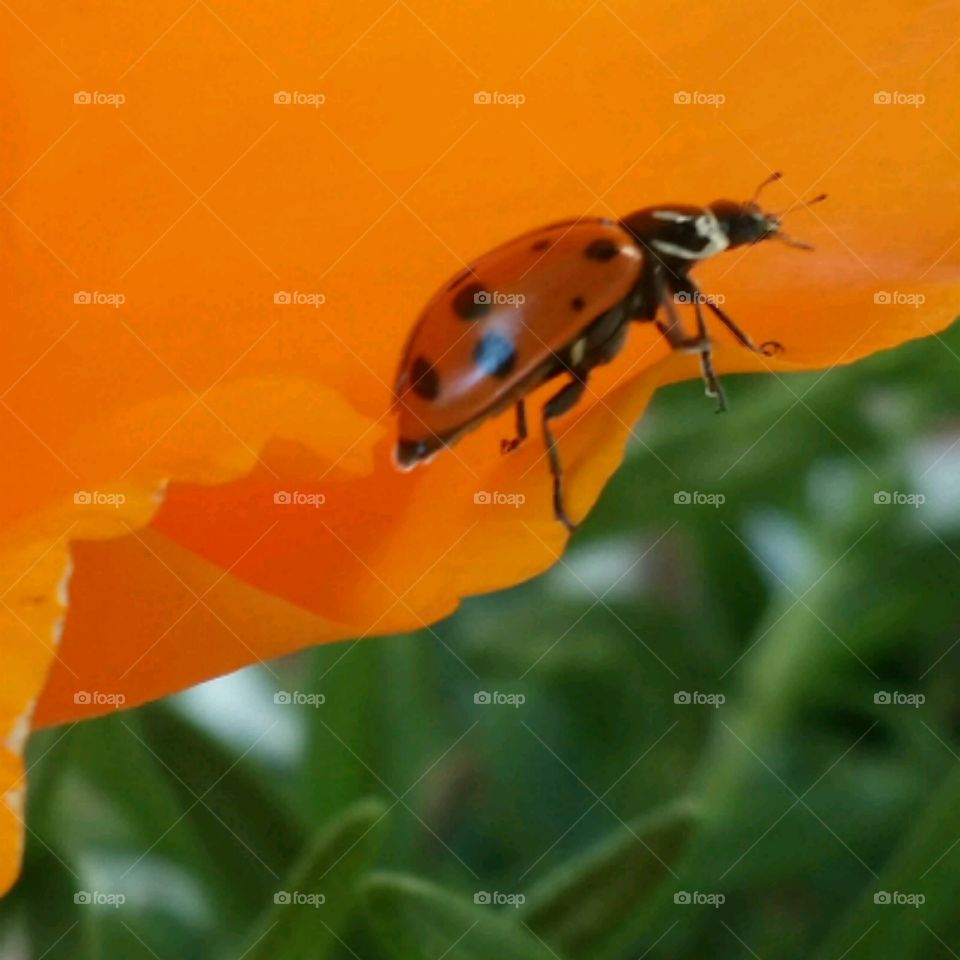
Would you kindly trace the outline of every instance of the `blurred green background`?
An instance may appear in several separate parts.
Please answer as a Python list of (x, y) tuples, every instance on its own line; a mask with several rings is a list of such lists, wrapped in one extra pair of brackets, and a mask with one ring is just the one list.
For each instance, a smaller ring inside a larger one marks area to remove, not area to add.
[(22, 882), (0, 906), (0, 955), (4, 958), (383, 958), (596, 958), (945, 958), (960, 955), (960, 603), (960, 329), (825, 374), (725, 378), (731, 411), (718, 418), (694, 382), (658, 392), (622, 467), (560, 564), (532, 583), (465, 603), (455, 616), (423, 633), (334, 645), (233, 675), (148, 707), (40, 734), (31, 743), (28, 853)]

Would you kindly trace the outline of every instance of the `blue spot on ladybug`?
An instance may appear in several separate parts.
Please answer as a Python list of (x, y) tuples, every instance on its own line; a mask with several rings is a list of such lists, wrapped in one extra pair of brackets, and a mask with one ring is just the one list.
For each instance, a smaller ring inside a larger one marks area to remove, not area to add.
[(486, 375), (501, 378), (508, 376), (514, 368), (517, 358), (515, 346), (511, 340), (503, 334), (498, 332), (489, 332), (477, 342), (473, 352), (473, 358), (480, 370)]

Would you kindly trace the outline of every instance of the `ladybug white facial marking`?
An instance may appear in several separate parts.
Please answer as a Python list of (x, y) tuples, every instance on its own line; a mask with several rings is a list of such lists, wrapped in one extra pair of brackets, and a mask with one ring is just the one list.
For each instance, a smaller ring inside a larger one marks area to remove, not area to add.
[(653, 218), (681, 226), (675, 238), (653, 238), (650, 243), (658, 252), (683, 259), (696, 260), (706, 259), (726, 249), (731, 244), (716, 215), (708, 209), (694, 215), (667, 210), (657, 210), (652, 213)]
[(687, 222), (696, 218), (693, 214), (685, 213), (669, 210), (654, 210), (652, 213), (653, 218), (664, 221), (671, 222)]

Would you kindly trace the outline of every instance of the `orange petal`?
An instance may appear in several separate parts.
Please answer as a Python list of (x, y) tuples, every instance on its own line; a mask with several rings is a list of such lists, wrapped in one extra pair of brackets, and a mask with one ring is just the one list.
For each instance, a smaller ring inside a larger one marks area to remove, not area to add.
[[(297, 1), (279, 8), (246, 2), (187, 10), (166, 1), (136, 10), (115, 0), (95, 10), (35, 4), (19, 8), (3, 43), (7, 83), (0, 262), (6, 313), (0, 429), (9, 467), (0, 481), (3, 566), (12, 589), (4, 648), (11, 676), (3, 700), (5, 792), (18, 783), (19, 725), (40, 693), (36, 721), (52, 723), (156, 697), (229, 669), (312, 642), (411, 628), (449, 613), (462, 596), (508, 585), (548, 567), (566, 540), (550, 514), (546, 469), (535, 443), (501, 459), (502, 423), (490, 423), (425, 469), (401, 477), (390, 467), (389, 383), (410, 323), (433, 289), (467, 260), (509, 236), (566, 215), (624, 212), (653, 202), (747, 195), (770, 169), (783, 167), (789, 177), (764, 197), (772, 204), (826, 189), (830, 202), (789, 216), (789, 230), (818, 247), (812, 255), (773, 245), (730, 254), (698, 270), (698, 278), (758, 340), (778, 339), (787, 351), (768, 363), (776, 372), (832, 366), (943, 328), (956, 312), (960, 247), (947, 185), (955, 181), (960, 125), (954, 106), (958, 55), (943, 5), (882, 4), (867, 19), (855, 7), (675, 2), (644, 9), (558, 0), (549, 12), (491, 3), (324, 7)], [(585, 514), (621, 458), (626, 433), (658, 384), (696, 375), (695, 365), (638, 327), (623, 358), (597, 374), (586, 402), (562, 425), (574, 513)], [(74, 568), (62, 648), (51, 650), (69, 541)], [(719, 370), (766, 370), (765, 362), (722, 341)], [(274, 104), (277, 91), (325, 94), (323, 105)], [(521, 106), (474, 103), (478, 90), (523, 94)], [(474, 504), (482, 491), (526, 498), (521, 507)], [(323, 505), (274, 503), (277, 492), (324, 495)], [(921, 108), (901, 102), (873, 103), (878, 92), (925, 96)], [(124, 104), (73, 102), (80, 92), (124, 95)], [(0, 826), (0, 858), (19, 849), (9, 822)], [(708, 94), (719, 107), (674, 101), (682, 94)], [(921, 308), (874, 298), (926, 297)]]

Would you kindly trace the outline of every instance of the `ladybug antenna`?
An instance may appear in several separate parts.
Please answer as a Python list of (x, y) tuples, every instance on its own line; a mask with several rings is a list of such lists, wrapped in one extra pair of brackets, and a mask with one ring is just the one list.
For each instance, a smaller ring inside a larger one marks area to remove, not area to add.
[(808, 207), (823, 201), (827, 198), (827, 194), (823, 193), (816, 196), (809, 200), (803, 201), (798, 201), (782, 211), (773, 216), (780, 218), (796, 209), (801, 208)]
[(769, 235), (769, 238), (777, 240), (789, 246), (804, 250), (812, 250), (815, 248), (808, 243), (796, 239), (777, 230)]
[(747, 202), (750, 204), (756, 204), (759, 197), (764, 188), (770, 184), (779, 181), (783, 176), (782, 172), (778, 171), (773, 173), (760, 183), (750, 201)]

